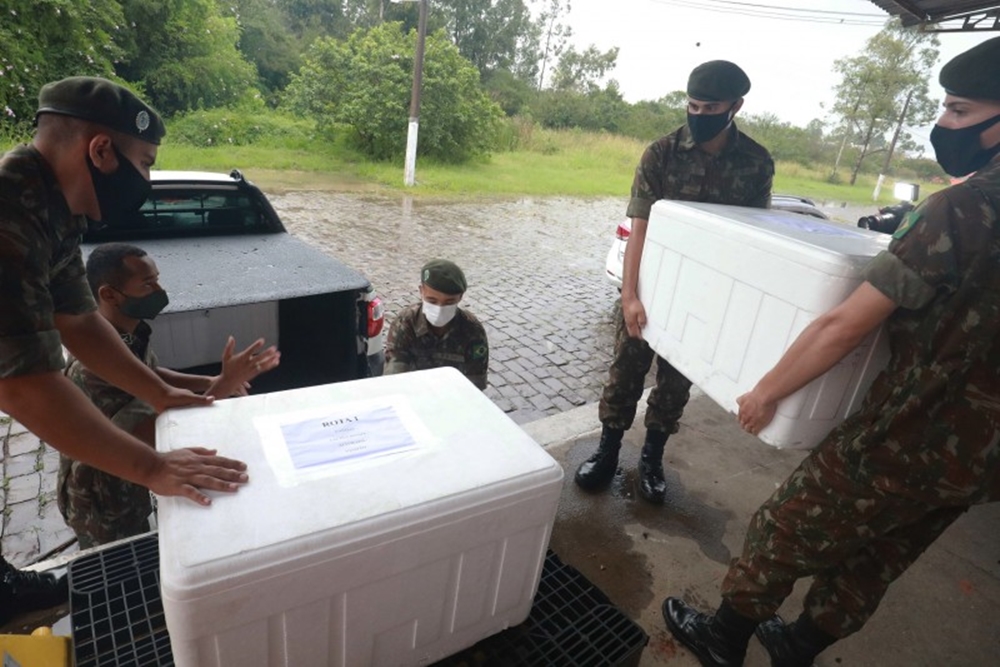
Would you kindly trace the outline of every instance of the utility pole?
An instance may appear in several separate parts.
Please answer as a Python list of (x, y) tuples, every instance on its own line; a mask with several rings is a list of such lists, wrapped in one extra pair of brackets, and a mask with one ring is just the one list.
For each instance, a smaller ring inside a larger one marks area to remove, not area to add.
[(404, 185), (409, 186), (415, 185), (415, 177), (416, 157), (418, 140), (420, 103), (422, 84), (422, 76), (428, 5), (428, 0), (395, 0), (398, 1), (419, 1), (418, 35), (413, 70), (413, 80), (407, 137), (404, 171)]

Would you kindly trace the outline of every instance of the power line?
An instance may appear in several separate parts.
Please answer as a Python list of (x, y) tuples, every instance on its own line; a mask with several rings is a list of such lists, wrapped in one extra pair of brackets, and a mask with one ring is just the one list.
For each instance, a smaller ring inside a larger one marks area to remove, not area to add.
[(831, 10), (810, 9), (757, 3), (740, 2), (733, 0), (702, 0), (710, 4), (732, 5), (758, 9), (773, 10), (792, 12), (798, 12), (804, 14), (825, 14), (841, 16), (852, 16), (870, 18), (876, 18), (884, 20), (885, 14), (858, 12), (847, 12)]
[[(758, 5), (759, 9), (730, 6), (708, 5), (702, 3), (706, 1), (698, 2), (687, 0), (648, 0), (656, 4), (675, 6), (719, 13), (732, 14), (758, 18), (791, 21), (805, 23), (815, 23), (831, 25), (862, 26), (880, 27), (884, 24), (885, 16), (876, 21), (853, 18), (846, 15), (842, 18), (835, 15), (804, 15), (784, 12), (794, 11), (790, 8), (763, 9), (771, 6)], [(730, 5), (744, 5), (748, 3), (726, 3)], [(797, 11), (822, 11), (820, 10), (793, 10)], [(873, 14), (865, 16), (877, 16)]]

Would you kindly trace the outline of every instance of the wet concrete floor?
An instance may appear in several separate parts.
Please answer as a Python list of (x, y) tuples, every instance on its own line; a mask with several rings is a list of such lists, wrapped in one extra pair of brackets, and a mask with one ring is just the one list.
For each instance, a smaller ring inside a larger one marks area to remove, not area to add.
[(625, 199), (588, 200), (556, 198), (479, 201), (431, 201), (321, 192), (290, 192), (270, 196), (289, 231), (364, 273), (387, 304), (387, 323), (405, 306), (418, 302), (419, 269), (429, 258), (449, 257), (462, 267), (470, 284), (462, 305), (478, 316), (486, 328), (490, 344), (489, 396), (517, 423), (524, 423), (597, 400), (606, 375), (613, 343), (616, 289), (604, 276), (605, 259), (625, 207)]

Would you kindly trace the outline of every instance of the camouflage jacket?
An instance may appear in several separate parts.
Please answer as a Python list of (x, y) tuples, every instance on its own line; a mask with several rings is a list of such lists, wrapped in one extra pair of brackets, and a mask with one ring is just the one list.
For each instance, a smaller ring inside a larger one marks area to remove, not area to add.
[[(966, 181), (930, 196), (903, 220), (888, 250), (876, 257), (866, 269), (865, 279), (900, 306), (886, 322), (892, 354), (888, 368), (877, 378), (866, 399), (854, 445), (860, 456), (871, 456), (877, 468), (906, 467), (919, 471), (918, 477), (872, 480), (894, 492), (908, 492), (915, 486), (933, 490), (934, 498), (971, 498), (972, 502), (1000, 498), (1000, 286), (1000, 156)], [(877, 454), (867, 448), (883, 443)]]
[[(149, 493), (146, 488), (126, 481), (60, 454), (60, 466), (57, 489), (58, 504), (68, 521), (94, 521), (93, 517), (76, 516), (92, 512), (98, 507), (106, 516), (101, 519), (110, 522), (135, 513), (140, 519), (150, 514)], [(100, 378), (70, 355), (65, 372), (68, 378), (87, 395), (97, 408), (117, 426), (130, 434), (142, 422), (157, 415), (152, 406)], [(134, 334), (121, 334), (123, 341), (132, 353), (146, 365), (155, 369), (158, 363), (149, 341), (151, 330), (148, 324), (140, 322)]]
[(713, 203), (764, 208), (769, 207), (774, 173), (774, 162), (767, 150), (737, 129), (735, 123), (728, 131), (732, 133), (729, 143), (720, 153), (713, 155), (700, 150), (694, 142), (686, 125), (650, 144), (644, 152), (636, 169), (626, 216), (648, 220), (652, 205), (658, 200), (665, 199)]
[(442, 336), (435, 335), (423, 314), (419, 303), (408, 307), (401, 311), (390, 327), (386, 344), (386, 374), (390, 374), (448, 366), (456, 368), (479, 388), (485, 390), (487, 383), (489, 351), (486, 333), (482, 325), (474, 315), (460, 308)]
[(86, 217), (72, 215), (51, 169), (37, 150), (29, 146), (21, 146), (0, 157), (0, 314), (0, 378), (61, 370), (64, 365), (60, 338), (54, 323), (54, 314), (82, 314), (94, 310), (96, 306), (86, 279), (79, 243), (86, 226)]

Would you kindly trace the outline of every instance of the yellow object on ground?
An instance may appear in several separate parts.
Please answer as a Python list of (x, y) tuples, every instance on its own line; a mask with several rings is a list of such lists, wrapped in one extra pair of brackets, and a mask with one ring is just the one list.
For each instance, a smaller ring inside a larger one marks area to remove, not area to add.
[(41, 627), (34, 630), (31, 635), (0, 635), (0, 663), (5, 667), (71, 667), (69, 637), (53, 635), (50, 627)]

